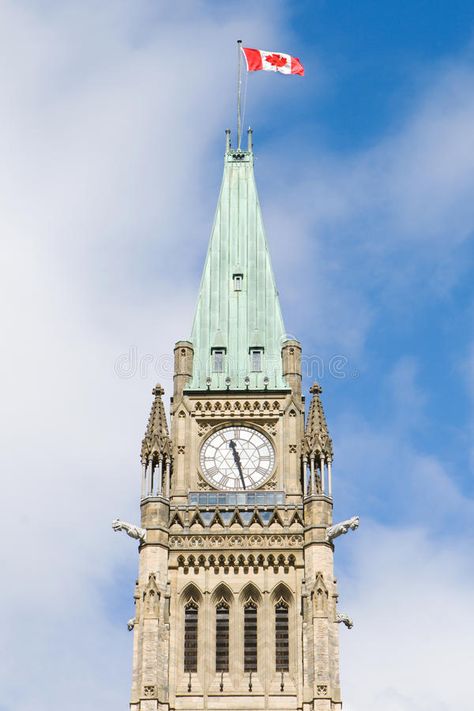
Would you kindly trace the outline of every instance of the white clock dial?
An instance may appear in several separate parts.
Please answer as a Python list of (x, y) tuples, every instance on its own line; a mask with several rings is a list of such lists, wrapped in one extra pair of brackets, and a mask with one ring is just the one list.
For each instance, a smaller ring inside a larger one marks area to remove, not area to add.
[(204, 443), (201, 450), (200, 461), (203, 472), (208, 480), (217, 488), (229, 490), (258, 488), (273, 472), (275, 457), (273, 446), (266, 436), (260, 432), (249, 427), (235, 425), (220, 429), (211, 435)]

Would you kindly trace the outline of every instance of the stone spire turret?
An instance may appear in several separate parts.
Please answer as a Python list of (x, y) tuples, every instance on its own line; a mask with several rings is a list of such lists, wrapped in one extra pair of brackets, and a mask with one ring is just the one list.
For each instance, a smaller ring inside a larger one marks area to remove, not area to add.
[(322, 389), (318, 383), (314, 383), (310, 389), (312, 396), (306, 424), (303, 446), (303, 453), (305, 468), (310, 467), (310, 473), (308, 489), (308, 493), (326, 493), (325, 467), (328, 469), (328, 493), (331, 497), (331, 467), (333, 456), (332, 440), (330, 436), (321, 399)]
[(169, 490), (169, 479), (171, 460), (171, 443), (165, 411), (162, 398), (164, 390), (159, 383), (153, 389), (152, 393), (154, 397), (146, 430), (141, 449), (141, 459), (143, 470), (143, 485), (142, 496), (167, 494)]

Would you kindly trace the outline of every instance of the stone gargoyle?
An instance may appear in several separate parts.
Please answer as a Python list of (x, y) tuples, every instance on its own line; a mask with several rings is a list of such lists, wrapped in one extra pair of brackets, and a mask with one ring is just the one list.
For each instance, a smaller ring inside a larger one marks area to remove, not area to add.
[(344, 613), (337, 613), (336, 618), (336, 623), (342, 623), (349, 629), (351, 629), (354, 625), (353, 621), (349, 616)]
[(136, 624), (136, 618), (130, 618), (127, 623), (127, 627), (129, 631), (133, 631), (134, 628)]
[(360, 520), (359, 516), (354, 516), (354, 517), (331, 526), (326, 529), (326, 540), (330, 542), (336, 538), (346, 533), (350, 530), (355, 530), (358, 528)]
[(113, 530), (117, 532), (121, 531), (125, 531), (128, 536), (141, 542), (145, 542), (146, 536), (146, 530), (135, 525), (121, 520), (117, 518), (112, 522), (112, 526)]

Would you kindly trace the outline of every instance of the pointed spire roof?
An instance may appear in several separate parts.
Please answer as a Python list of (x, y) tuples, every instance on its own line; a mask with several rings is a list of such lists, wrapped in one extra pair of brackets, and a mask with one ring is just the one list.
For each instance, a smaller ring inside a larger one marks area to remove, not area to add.
[[(282, 375), (281, 347), (286, 336), (267, 243), (265, 235), (254, 175), (251, 133), (250, 128), (248, 151), (231, 149), (229, 131), (227, 137), (223, 178), (200, 289), (191, 338), (194, 349), (193, 376), (188, 386), (190, 390), (212, 389), (223, 390), (228, 387), (233, 390), (280, 389), (288, 389)], [(221, 367), (214, 363), (213, 353), (216, 349), (223, 351), (221, 372), (214, 372)], [(251, 349), (261, 349), (261, 365), (259, 370), (258, 356), (252, 361)]]
[(305, 451), (307, 455), (324, 455), (326, 459), (330, 458), (332, 461), (333, 455), (332, 441), (330, 437), (322, 403), (320, 396), (323, 390), (318, 383), (314, 383), (310, 390), (310, 392), (313, 396), (310, 404), (305, 432)]
[(169, 456), (171, 451), (169, 433), (162, 397), (164, 390), (159, 383), (153, 389), (152, 393), (154, 397), (145, 435), (142, 441), (141, 456), (142, 463), (147, 463), (165, 456)]

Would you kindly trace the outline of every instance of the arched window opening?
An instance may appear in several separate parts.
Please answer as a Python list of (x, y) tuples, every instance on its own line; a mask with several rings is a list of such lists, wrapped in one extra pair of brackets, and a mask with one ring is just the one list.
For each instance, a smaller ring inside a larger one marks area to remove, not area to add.
[(275, 607), (275, 660), (277, 672), (289, 672), (289, 624), (288, 605), (281, 601)]
[(253, 602), (249, 602), (244, 609), (244, 672), (257, 672), (257, 605)]
[(224, 602), (220, 602), (216, 607), (216, 672), (229, 672), (229, 606)]
[(190, 601), (185, 608), (184, 635), (184, 672), (195, 673), (197, 672), (197, 659), (198, 637), (198, 606), (194, 601)]

